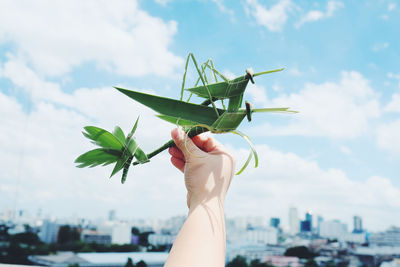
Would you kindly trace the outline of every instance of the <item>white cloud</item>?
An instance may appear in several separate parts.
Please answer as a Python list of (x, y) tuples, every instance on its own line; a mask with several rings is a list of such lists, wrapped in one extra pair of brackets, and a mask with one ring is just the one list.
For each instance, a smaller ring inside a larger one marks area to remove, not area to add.
[(392, 122), (384, 124), (378, 127), (377, 132), (377, 142), (379, 147), (391, 153), (396, 154), (400, 154), (400, 142), (399, 138), (400, 134), (400, 120), (397, 120)]
[(225, 5), (223, 0), (210, 0), (213, 2), (217, 5), (218, 9), (223, 13), (224, 13), (228, 14), (231, 18), (231, 19), (233, 22), (235, 18), (234, 15), (234, 11), (231, 9), (230, 9)]
[(10, 43), (15, 45), (16, 54), (27, 62), (43, 75), (59, 75), (67, 73), (74, 67), (87, 63), (94, 63), (98, 68), (123, 75), (135, 76), (153, 73), (160, 75), (167, 75), (173, 73), (176, 67), (181, 66), (183, 60), (172, 53), (168, 48), (177, 29), (177, 23), (173, 21), (165, 22), (157, 17), (153, 17), (144, 11), (140, 9), (136, 1), (121, 0), (117, 1), (64, 1), (60, 2), (41, 0), (43, 1), (25, 2), (11, 1), (0, 1), (0, 43)]
[(387, 112), (400, 112), (400, 94), (396, 94), (396, 93), (392, 95), (391, 100), (384, 109)]
[(325, 12), (314, 10), (310, 11), (300, 19), (300, 21), (294, 25), (298, 28), (300, 27), (305, 23), (310, 22), (314, 22), (319, 20), (327, 18), (332, 17), (335, 11), (345, 6), (344, 5), (343, 3), (338, 1), (329, 1), (327, 4), (326, 10)]
[[(251, 165), (242, 175), (234, 177), (226, 203), (226, 211), (229, 216), (237, 216), (244, 212), (253, 215), (276, 216), (287, 219), (288, 209), (294, 202), (298, 208), (305, 210), (311, 210), (316, 214), (321, 214), (327, 219), (339, 219), (350, 224), (353, 215), (360, 214), (368, 230), (384, 229), (396, 222), (392, 214), (400, 209), (400, 188), (394, 186), (388, 178), (372, 176), (362, 181), (353, 181), (342, 170), (333, 168), (327, 169), (321, 168), (316, 162), (307, 160), (293, 153), (283, 153), (264, 145), (255, 146), (260, 157), (259, 167), (255, 170)], [(241, 153), (242, 157), (237, 161), (239, 165), (244, 160), (246, 151), (234, 151), (235, 156)]]
[(293, 76), (297, 76), (297, 77), (302, 75), (302, 73), (297, 67), (293, 67), (288, 69), (288, 73)]
[(400, 74), (396, 74), (389, 72), (387, 75), (388, 78), (394, 79), (398, 81), (398, 87), (400, 90)]
[(397, 6), (396, 3), (389, 3), (387, 8), (389, 12), (395, 10)]
[(288, 17), (287, 13), (291, 10), (294, 5), (291, 0), (279, 0), (276, 4), (272, 6), (268, 9), (264, 6), (259, 3), (258, 0), (246, 0), (245, 7), (246, 13), (254, 17), (259, 24), (265, 27), (269, 30), (273, 32), (278, 32), (282, 30), (286, 22)]
[(263, 87), (256, 84), (251, 84), (249, 83), (246, 89), (246, 93), (251, 97), (252, 101), (252, 103), (257, 104), (262, 104), (267, 102), (268, 100), (267, 101), (266, 89)]
[(348, 155), (352, 154), (352, 151), (346, 146), (342, 145), (341, 147), (340, 145), (340, 151), (345, 154)]
[(332, 138), (354, 138), (364, 133), (368, 128), (370, 119), (376, 118), (380, 116), (379, 95), (376, 94), (370, 86), (368, 81), (360, 73), (352, 71), (353, 72), (342, 72), (341, 78), (340, 82), (336, 83), (328, 82), (320, 84), (307, 83), (301, 91), (289, 95), (283, 94), (273, 99), (268, 100), (264, 105), (272, 107), (289, 107), (300, 112), (290, 117), (291, 123), (282, 126), (266, 124), (254, 127), (250, 131), (252, 135), (291, 135), (322, 136)]
[(295, 25), (296, 29), (300, 27), (304, 24), (310, 22), (314, 22), (323, 19), (328, 18), (333, 16), (334, 12), (338, 10), (339, 9), (344, 7), (344, 3), (337, 1), (329, 1), (327, 4), (325, 12), (316, 10), (312, 10), (307, 13), (303, 16), (300, 19)]
[(381, 43), (376, 43), (372, 46), (371, 50), (372, 48), (372, 51), (376, 52), (381, 51), (389, 47), (389, 43), (385, 42)]
[(155, 0), (155, 2), (165, 7), (168, 3), (169, 2), (172, 0)]

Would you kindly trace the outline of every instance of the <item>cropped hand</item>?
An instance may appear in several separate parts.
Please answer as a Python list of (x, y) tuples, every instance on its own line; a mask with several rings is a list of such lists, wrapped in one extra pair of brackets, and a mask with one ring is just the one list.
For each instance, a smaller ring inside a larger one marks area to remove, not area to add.
[(191, 139), (185, 137), (185, 133), (180, 129), (176, 128), (172, 130), (171, 135), (177, 147), (172, 147), (168, 150), (171, 155), (171, 161), (173, 165), (184, 173), (185, 179), (185, 184), (188, 192), (187, 197), (187, 204), (190, 209), (211, 199), (216, 198), (223, 203), (233, 175), (234, 174), (235, 160), (233, 156), (229, 154), (223, 146), (211, 137), (207, 137), (203, 135), (198, 135)]

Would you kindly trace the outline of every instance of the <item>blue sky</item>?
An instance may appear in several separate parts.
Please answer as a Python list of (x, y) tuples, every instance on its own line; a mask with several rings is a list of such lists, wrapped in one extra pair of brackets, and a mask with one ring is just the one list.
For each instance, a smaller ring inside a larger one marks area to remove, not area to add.
[[(181, 176), (170, 164), (166, 153), (146, 165), (133, 168), (124, 186), (117, 179), (107, 180), (111, 168), (77, 169), (72, 162), (78, 155), (92, 147), (80, 133), (84, 125), (96, 125), (110, 130), (117, 124), (128, 131), (137, 116), (141, 115), (137, 139), (148, 152), (168, 139), (172, 126), (156, 119), (153, 112), (131, 101), (114, 90), (112, 86), (117, 85), (178, 98), (187, 53), (193, 52), (200, 63), (212, 57), (217, 69), (229, 77), (241, 75), (251, 66), (256, 72), (284, 67), (283, 72), (257, 77), (256, 84), (248, 87), (245, 97), (257, 107), (288, 106), (301, 112), (295, 115), (256, 114), (252, 123), (244, 122), (239, 129), (251, 136), (260, 155), (260, 165), (258, 169), (249, 168), (234, 179), (226, 204), (227, 216), (252, 215), (281, 217), (285, 225), (289, 206), (296, 206), (302, 214), (309, 209), (327, 219), (339, 219), (351, 225), (352, 215), (362, 215), (366, 227), (371, 230), (381, 230), (399, 222), (396, 216), (400, 211), (400, 140), (400, 93), (399, 46), (400, 4), (396, 1), (330, 1), (252, 0), (234, 1), (212, 0), (186, 1), (105, 1), (72, 1), (55, 4), (51, 1), (22, 2), (18, 1), (1, 1), (0, 8), (0, 148), (2, 155), (0, 179), (0, 210), (26, 209), (33, 214), (40, 207), (46, 213), (61, 216), (102, 216), (110, 209), (116, 209), (121, 217), (163, 217), (186, 213), (185, 190)], [(241, 165), (248, 152), (246, 142), (233, 135), (218, 135), (218, 139), (231, 149)], [(194, 70), (190, 65), (189, 82), (196, 78)]]

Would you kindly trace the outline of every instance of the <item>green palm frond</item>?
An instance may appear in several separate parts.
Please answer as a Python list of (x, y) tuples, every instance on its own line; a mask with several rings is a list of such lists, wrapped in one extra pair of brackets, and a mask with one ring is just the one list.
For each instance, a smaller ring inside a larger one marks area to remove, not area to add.
[(104, 148), (110, 148), (118, 150), (122, 149), (124, 143), (121, 143), (118, 138), (109, 132), (101, 128), (93, 126), (87, 126), (83, 128), (87, 131), (86, 132), (82, 132), (84, 136), (92, 140), (94, 144)]
[(119, 150), (107, 149), (103, 148), (99, 148), (97, 149), (91, 150), (79, 156), (75, 161), (75, 163), (79, 163), (80, 164), (76, 166), (80, 168), (87, 167), (94, 167), (99, 165), (103, 165), (103, 166), (116, 162), (121, 154), (122, 154)]

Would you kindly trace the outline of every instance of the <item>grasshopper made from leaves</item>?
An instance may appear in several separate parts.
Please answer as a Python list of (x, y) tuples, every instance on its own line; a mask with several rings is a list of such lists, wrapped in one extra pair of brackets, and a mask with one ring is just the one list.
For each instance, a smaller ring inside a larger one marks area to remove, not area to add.
[[(249, 81), (254, 82), (254, 77), (283, 70), (279, 69), (257, 73), (253, 73), (252, 69), (247, 69), (245, 75), (230, 80), (214, 68), (213, 61), (209, 59), (199, 67), (192, 53), (187, 56), (181, 91), (180, 100), (177, 100), (115, 87), (118, 90), (138, 102), (158, 112), (158, 117), (173, 124), (181, 126), (190, 138), (201, 133), (209, 131), (213, 133), (225, 133), (232, 132), (241, 136), (249, 143), (251, 150), (249, 156), (244, 165), (236, 174), (240, 174), (248, 165), (254, 155), (256, 168), (258, 164), (258, 156), (248, 136), (236, 130), (245, 117), (251, 122), (252, 113), (259, 112), (281, 112), (296, 113), (288, 108), (271, 108), (253, 109), (250, 103), (245, 102), (245, 108), (241, 109), (244, 93)], [(84, 127), (84, 136), (92, 140), (99, 148), (84, 153), (75, 160), (77, 167), (91, 167), (116, 163), (110, 177), (123, 169), (121, 183), (125, 182), (130, 165), (134, 165), (146, 163), (153, 157), (168, 148), (175, 145), (172, 139), (149, 154), (145, 154), (135, 141), (134, 135), (138, 122), (138, 118), (133, 128), (126, 137), (120, 127), (116, 126), (112, 133), (100, 128), (93, 126)], [(193, 88), (185, 88), (186, 72), (191, 58), (199, 76)], [(190, 103), (189, 101), (193, 94), (205, 99), (201, 104)], [(184, 102), (183, 97), (184, 90), (190, 92), (188, 100)], [(215, 101), (221, 101), (222, 108), (217, 108)], [(226, 108), (224, 100), (228, 100)], [(207, 78), (206, 71), (210, 72)], [(218, 77), (223, 80), (219, 82)], [(215, 82), (210, 83), (211, 79)]]

